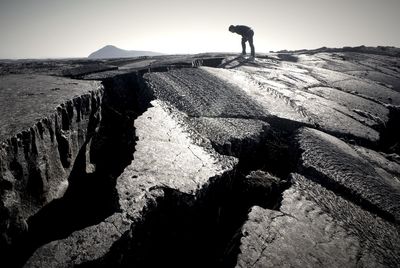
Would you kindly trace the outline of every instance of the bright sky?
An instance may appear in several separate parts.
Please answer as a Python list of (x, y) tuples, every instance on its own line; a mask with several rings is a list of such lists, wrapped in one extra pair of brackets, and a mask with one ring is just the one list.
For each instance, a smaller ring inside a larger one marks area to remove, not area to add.
[(123, 49), (134, 50), (146, 50), (169, 53), (230, 52), (241, 52), (240, 36), (229, 32), (228, 28), (230, 24), (241, 24), (251, 26), (255, 32), (254, 41), (256, 52), (267, 52), (271, 50), (290, 49), (311, 49), (324, 46), (333, 47), (366, 45), (370, 46), (387, 45), (400, 47), (400, 0), (244, 0), (240, 1), (226, 0), (109, 0), (0, 0), (0, 58), (84, 57), (106, 45), (114, 45)]

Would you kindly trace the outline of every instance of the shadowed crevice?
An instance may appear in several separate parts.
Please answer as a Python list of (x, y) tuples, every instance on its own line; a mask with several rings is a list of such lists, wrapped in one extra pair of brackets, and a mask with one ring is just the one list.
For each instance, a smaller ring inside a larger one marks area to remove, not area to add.
[(298, 154), (295, 154), (291, 144), (293, 129), (286, 131), (279, 131), (275, 129), (266, 128), (260, 135), (260, 142), (255, 142), (251, 139), (231, 140), (233, 150), (226, 151), (223, 147), (214, 147), (220, 154), (229, 154), (239, 158), (239, 163), (234, 169), (209, 179), (209, 182), (193, 194), (187, 194), (175, 189), (160, 186), (150, 190), (164, 191), (154, 204), (141, 213), (142, 217), (133, 222), (130, 230), (114, 243), (109, 252), (102, 258), (82, 264), (78, 267), (234, 267), (239, 253), (240, 241), (242, 236), (241, 229), (248, 216), (250, 209), (255, 205), (265, 208), (279, 210), (281, 204), (283, 191), (290, 187), (289, 175), (297, 163)]
[[(134, 120), (150, 106), (151, 94), (142, 94), (143, 86), (140, 75), (133, 73), (127, 75), (117, 76), (103, 81), (104, 93), (101, 109), (101, 120), (99, 128), (95, 133), (94, 125), (89, 127), (90, 136), (88, 135), (76, 158), (68, 179), (69, 185), (63, 197), (52, 201), (28, 219), (28, 232), (20, 237), (7, 251), (6, 258), (11, 267), (21, 267), (35, 250), (42, 245), (52, 241), (65, 238), (75, 231), (98, 223), (119, 210), (118, 194), (115, 187), (117, 178), (128, 164), (132, 161), (135, 148), (135, 135)], [(67, 148), (60, 151), (60, 153), (64, 152)]]
[(143, 217), (137, 222), (133, 223), (130, 231), (126, 232), (121, 239), (116, 242), (106, 256), (100, 259), (77, 266), (80, 267), (233, 267), (236, 263), (236, 259), (239, 252), (241, 233), (241, 228), (251, 207), (256, 205), (272, 209), (278, 209), (283, 190), (288, 187), (288, 183), (261, 171), (256, 172), (245, 177), (237, 175), (242, 171), (234, 170), (212, 178), (209, 184), (198, 191), (196, 195), (187, 194), (174, 189), (159, 186), (156, 190), (162, 190), (164, 194), (156, 200), (156, 204), (143, 213)]

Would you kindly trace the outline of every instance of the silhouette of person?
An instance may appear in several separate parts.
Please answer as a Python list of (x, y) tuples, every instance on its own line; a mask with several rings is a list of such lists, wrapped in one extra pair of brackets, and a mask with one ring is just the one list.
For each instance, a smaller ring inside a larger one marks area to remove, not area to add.
[(229, 30), (230, 32), (235, 33), (236, 33), (242, 36), (241, 45), (242, 43), (242, 54), (245, 55), (246, 53), (246, 44), (245, 44), (248, 40), (251, 50), (251, 56), (254, 57), (255, 57), (255, 51), (253, 41), (254, 32), (250, 27), (242, 25), (238, 25), (234, 26), (235, 25), (230, 25)]

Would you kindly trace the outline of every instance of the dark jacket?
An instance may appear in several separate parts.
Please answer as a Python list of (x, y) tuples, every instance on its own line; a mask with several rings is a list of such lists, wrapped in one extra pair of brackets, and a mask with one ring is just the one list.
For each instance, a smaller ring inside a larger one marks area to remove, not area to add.
[(254, 35), (254, 34), (253, 30), (249, 27), (244, 25), (238, 25), (233, 29), (233, 33), (234, 32), (242, 36), (243, 37), (248, 37), (252, 35)]

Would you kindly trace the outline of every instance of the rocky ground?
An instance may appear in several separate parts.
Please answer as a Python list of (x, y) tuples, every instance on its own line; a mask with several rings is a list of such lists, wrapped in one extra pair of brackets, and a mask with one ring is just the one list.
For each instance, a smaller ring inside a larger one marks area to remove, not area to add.
[(400, 60), (395, 49), (387, 48), (347, 49), (283, 52), (258, 55), (257, 59), (227, 54), (177, 55), (105, 60), (34, 60), (0, 61), (1, 126), (0, 171), (0, 262), (7, 267), (241, 267), (398, 267), (400, 263)]

